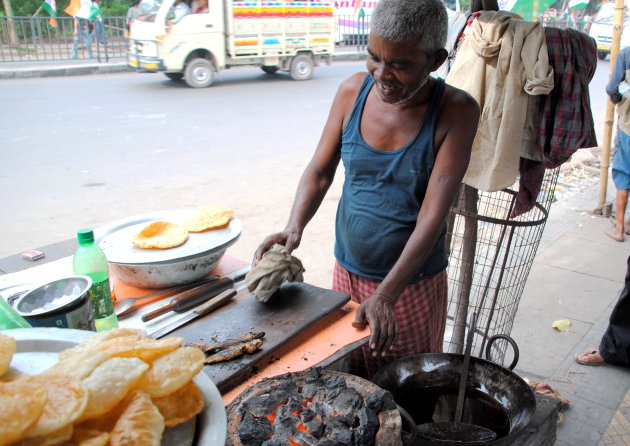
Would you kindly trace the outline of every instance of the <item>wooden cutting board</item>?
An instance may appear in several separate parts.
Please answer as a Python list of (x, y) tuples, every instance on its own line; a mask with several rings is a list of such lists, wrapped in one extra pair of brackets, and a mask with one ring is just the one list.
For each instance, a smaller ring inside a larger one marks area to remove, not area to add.
[(245, 380), (251, 375), (257, 363), (271, 358), (273, 351), (305, 329), (348, 302), (350, 298), (348, 294), (320, 288), (305, 283), (293, 282), (283, 284), (267, 303), (262, 303), (256, 300), (247, 289), (240, 290), (231, 304), (201, 319), (174, 331), (169, 335), (183, 337), (186, 342), (196, 342), (213, 343), (242, 336), (249, 332), (265, 332), (264, 343), (261, 350), (251, 355), (246, 355), (237, 359), (221, 363), (207, 365), (203, 368), (222, 393)]

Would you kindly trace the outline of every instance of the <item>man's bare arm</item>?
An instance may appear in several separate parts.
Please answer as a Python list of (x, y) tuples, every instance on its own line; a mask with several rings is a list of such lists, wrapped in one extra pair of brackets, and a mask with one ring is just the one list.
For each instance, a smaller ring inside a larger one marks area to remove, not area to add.
[(282, 232), (268, 236), (258, 248), (254, 257), (255, 264), (275, 242), (285, 245), (290, 252), (299, 246), (302, 234), (306, 226), (315, 214), (322, 202), (325, 195), (333, 181), (336, 170), (340, 160), (341, 136), (347, 119), (365, 74), (361, 73), (352, 76), (341, 84), (333, 101), (329, 115), (315, 152), (313, 156), (302, 175), (299, 182), (287, 225)]

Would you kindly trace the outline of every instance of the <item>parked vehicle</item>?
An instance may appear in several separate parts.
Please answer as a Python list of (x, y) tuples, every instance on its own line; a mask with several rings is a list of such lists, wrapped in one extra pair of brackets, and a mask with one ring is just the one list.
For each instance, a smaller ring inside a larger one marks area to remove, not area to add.
[(312, 78), (314, 67), (321, 62), (329, 64), (332, 60), (335, 28), (332, 3), (327, 1), (257, 0), (249, 1), (209, 0), (207, 12), (188, 14), (176, 17), (173, 6), (182, 0), (142, 0), (139, 9), (140, 18), (131, 24), (129, 40), (128, 64), (142, 71), (161, 72), (174, 81), (182, 79), (190, 86), (196, 88), (211, 86), (215, 75), (228, 68), (249, 65), (259, 66), (266, 74), (286, 70), (294, 80), (306, 80)]
[[(600, 60), (603, 60), (611, 53), (613, 31), (614, 9), (614, 3), (602, 3), (600, 9), (592, 23), (588, 34), (595, 39), (597, 46), (597, 55)], [(625, 10), (624, 17), (624, 22), (620, 45), (620, 49), (630, 46), (630, 14)]]

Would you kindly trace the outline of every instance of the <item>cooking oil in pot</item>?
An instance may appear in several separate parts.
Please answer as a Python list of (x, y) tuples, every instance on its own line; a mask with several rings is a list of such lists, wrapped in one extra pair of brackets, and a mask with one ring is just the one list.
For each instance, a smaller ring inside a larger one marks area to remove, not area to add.
[[(457, 386), (435, 386), (426, 388), (412, 389), (406, 389), (395, 396), (396, 402), (407, 411), (417, 426), (427, 423), (449, 423), (454, 419), (455, 409), (457, 401)], [(478, 390), (469, 388), (467, 391), (462, 422), (488, 429), (496, 433), (496, 439), (509, 435), (511, 425), (508, 413), (501, 405), (489, 395)], [(414, 430), (407, 426), (402, 429), (409, 431)]]

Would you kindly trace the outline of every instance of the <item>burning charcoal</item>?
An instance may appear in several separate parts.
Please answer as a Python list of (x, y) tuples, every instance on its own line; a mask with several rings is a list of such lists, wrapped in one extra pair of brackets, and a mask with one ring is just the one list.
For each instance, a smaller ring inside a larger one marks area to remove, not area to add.
[(285, 405), (284, 403), (284, 408), (287, 414), (288, 413), (300, 413), (304, 407), (302, 404), (303, 400), (299, 395), (297, 399), (296, 397), (292, 396), (292, 398), (291, 396)]
[(376, 430), (380, 425), (378, 414), (372, 410), (366, 407), (362, 407), (358, 412), (359, 425), (362, 427), (366, 427), (375, 426)]
[(378, 414), (381, 410), (386, 410), (395, 409), (396, 405), (394, 399), (392, 395), (389, 391), (382, 389), (378, 390), (370, 393), (365, 399), (365, 405), (372, 410)]
[(250, 416), (247, 416), (240, 424), (237, 429), (241, 443), (245, 446), (259, 446), (273, 434), (273, 429), (270, 422), (267, 418), (258, 418)]
[(302, 421), (305, 427), (314, 437), (320, 438), (324, 434), (325, 430), (325, 426), (323, 422), (315, 417), (308, 421)]
[(265, 441), (260, 445), (263, 446), (291, 446), (291, 443), (289, 439), (285, 437), (282, 437), (278, 435), (274, 435), (272, 438)]
[(317, 442), (319, 440), (308, 433), (303, 431), (297, 431), (291, 438), (292, 441), (296, 443), (300, 446), (314, 446)]
[(325, 436), (343, 445), (352, 445), (352, 428), (351, 430), (353, 420), (351, 420), (349, 416), (336, 416), (325, 422)]
[(364, 403), (363, 398), (354, 388), (349, 387), (342, 390), (337, 397), (332, 400), (331, 404), (333, 408), (337, 413), (345, 415), (346, 414), (354, 414), (362, 407)]
[(320, 401), (312, 401), (306, 406), (318, 415), (320, 419), (325, 420), (329, 419), (334, 415), (334, 411), (332, 407), (328, 404), (324, 402)]
[(318, 418), (315, 412), (308, 408), (305, 408), (301, 413), (301, 418), (304, 425), (309, 432), (313, 435), (318, 438), (322, 436), (324, 432), (325, 427), (323, 422)]
[(347, 388), (344, 377), (339, 376), (335, 376), (337, 377), (332, 377), (325, 380), (326, 399), (331, 401), (337, 397), (341, 391)]
[(302, 394), (305, 398), (320, 399), (320, 400), (325, 398), (324, 380), (317, 378), (315, 379), (308, 379), (305, 383), (302, 389)]
[(276, 400), (280, 404), (285, 402), (292, 396), (300, 399), (300, 393), (297, 385), (295, 381), (291, 380), (285, 380), (282, 384), (277, 387), (270, 392), (270, 396)]
[(282, 403), (285, 401), (278, 401), (269, 394), (264, 394), (260, 395), (254, 396), (244, 401), (243, 406), (246, 412), (256, 417), (263, 417), (268, 415), (272, 413), (277, 405)]
[(312, 419), (316, 418), (317, 414), (315, 412), (308, 408), (303, 408), (302, 413), (301, 411), (300, 418), (301, 418), (303, 422), (307, 422), (312, 420)]
[(356, 446), (373, 446), (375, 442), (375, 435), (380, 425), (378, 415), (372, 410), (366, 407), (362, 407), (358, 412), (359, 426), (354, 433), (354, 442)]
[(321, 372), (322, 368), (320, 367), (313, 367), (308, 370), (308, 377), (307, 381), (311, 380), (312, 379), (319, 379), (321, 376)]
[(339, 446), (339, 443), (331, 439), (327, 438), (323, 438), (319, 440), (315, 444), (314, 446)]
[(353, 433), (351, 429), (347, 428), (342, 429), (336, 428), (329, 432), (325, 436), (341, 445), (348, 446), (353, 446)]
[(333, 417), (328, 419), (325, 423), (328, 427), (329, 425), (333, 428), (340, 427), (338, 428), (350, 427), (354, 427), (356, 424), (356, 415), (337, 415)]
[(292, 396), (286, 403), (276, 408), (274, 414), (275, 417), (280, 417), (286, 415), (300, 413), (304, 407), (302, 404), (302, 399), (298, 399)]
[(274, 432), (278, 435), (285, 437), (291, 437), (297, 429), (301, 422), (299, 416), (294, 414), (289, 413), (285, 415), (275, 418), (273, 426)]

